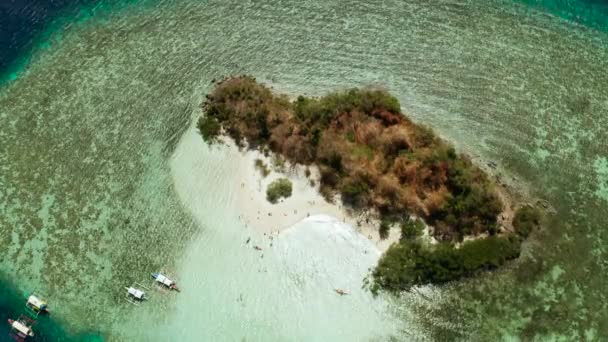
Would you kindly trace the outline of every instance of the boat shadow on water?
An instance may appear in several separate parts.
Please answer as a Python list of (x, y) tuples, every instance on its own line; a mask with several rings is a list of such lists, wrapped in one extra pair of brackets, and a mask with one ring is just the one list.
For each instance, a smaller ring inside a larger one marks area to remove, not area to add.
[[(26, 310), (26, 303), (28, 296), (20, 291), (17, 287), (8, 280), (6, 276), (0, 274), (0, 341), (12, 341), (10, 336), (11, 332), (11, 326), (8, 322), (9, 319), (17, 319), (20, 317), (30, 317)], [(36, 317), (31, 319), (36, 322), (32, 326), (34, 333), (34, 337), (27, 338), (25, 341), (84, 341), (91, 342), (104, 341), (104, 339), (98, 332), (83, 332), (76, 335), (70, 335), (63, 326), (49, 315), (41, 314)]]

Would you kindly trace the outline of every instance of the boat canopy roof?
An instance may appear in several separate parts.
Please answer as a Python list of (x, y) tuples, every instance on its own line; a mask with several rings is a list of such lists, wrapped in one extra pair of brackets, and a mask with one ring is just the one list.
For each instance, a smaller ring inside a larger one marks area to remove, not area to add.
[(32, 333), (31, 328), (27, 326), (21, 322), (17, 320), (16, 320), (12, 322), (12, 327), (16, 330), (24, 334), (28, 335), (32, 335)]
[(159, 274), (156, 275), (156, 280), (161, 283), (167, 286), (169, 286), (173, 285), (174, 282), (165, 276), (159, 273)]
[(141, 290), (131, 287), (130, 287), (127, 289), (129, 294), (138, 299), (142, 299), (144, 297), (145, 293)]
[(44, 309), (47, 305), (47, 303), (34, 295), (30, 295), (28, 299), (27, 303), (39, 309)]

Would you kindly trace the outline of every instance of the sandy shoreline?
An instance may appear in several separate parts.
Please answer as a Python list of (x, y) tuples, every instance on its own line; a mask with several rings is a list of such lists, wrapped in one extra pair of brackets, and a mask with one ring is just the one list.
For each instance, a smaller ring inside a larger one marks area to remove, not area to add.
[[(373, 242), (380, 251), (384, 251), (393, 243), (399, 241), (400, 233), (398, 227), (393, 227), (387, 239), (380, 239), (378, 229), (379, 223), (377, 219), (367, 219), (361, 215), (357, 215), (343, 206), (337, 196), (334, 203), (327, 202), (320, 194), (318, 190), (318, 170), (314, 167), (309, 167), (310, 177), (305, 176), (306, 167), (302, 165), (291, 165), (286, 162), (283, 168), (276, 167), (272, 155), (266, 156), (258, 150), (243, 150), (238, 153), (238, 161), (239, 169), (236, 181), (239, 186), (239, 195), (237, 201), (240, 215), (239, 220), (245, 224), (265, 234), (278, 234), (283, 230), (309, 217), (317, 215), (327, 215), (347, 224)], [(266, 198), (266, 188), (272, 181), (283, 177), (288, 178), (292, 183), (293, 189), (291, 197), (281, 200), (275, 204), (271, 204)], [(270, 172), (265, 177), (255, 164), (258, 159), (265, 164)], [(230, 149), (237, 149), (234, 143), (226, 138), (224, 142)]]

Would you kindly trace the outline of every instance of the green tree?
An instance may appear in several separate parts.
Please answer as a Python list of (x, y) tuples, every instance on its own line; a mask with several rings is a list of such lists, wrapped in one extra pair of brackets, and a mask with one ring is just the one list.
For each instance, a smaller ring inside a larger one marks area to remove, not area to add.
[(271, 182), (267, 188), (266, 194), (268, 201), (274, 204), (281, 198), (287, 198), (291, 196), (292, 192), (292, 183), (286, 178), (281, 178)]

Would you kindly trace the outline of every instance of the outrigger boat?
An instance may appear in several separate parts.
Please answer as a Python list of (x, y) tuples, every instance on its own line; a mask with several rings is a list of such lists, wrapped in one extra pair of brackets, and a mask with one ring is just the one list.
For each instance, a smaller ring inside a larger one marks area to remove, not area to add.
[(25, 305), (28, 312), (29, 313), (35, 317), (38, 317), (39, 314), (44, 313), (48, 314), (49, 312), (48, 305), (46, 301), (42, 299), (35, 295), (30, 295), (27, 300), (26, 304)]
[(161, 285), (171, 290), (175, 290), (179, 292), (179, 290), (175, 282), (164, 275), (160, 273), (152, 273), (151, 275), (157, 284)]
[(17, 320), (8, 319), (8, 323), (10, 324), (11, 328), (10, 336), (14, 339), (18, 341), (23, 341), (29, 337), (34, 337), (34, 333), (31, 326), (34, 322), (23, 315)]
[(129, 287), (124, 287), (127, 291), (126, 300), (130, 303), (135, 305), (139, 305), (142, 301), (149, 299), (147, 295), (146, 295), (144, 291), (134, 286), (136, 286), (136, 285), (141, 287), (145, 289), (149, 289), (141, 284), (135, 283), (133, 285)]

